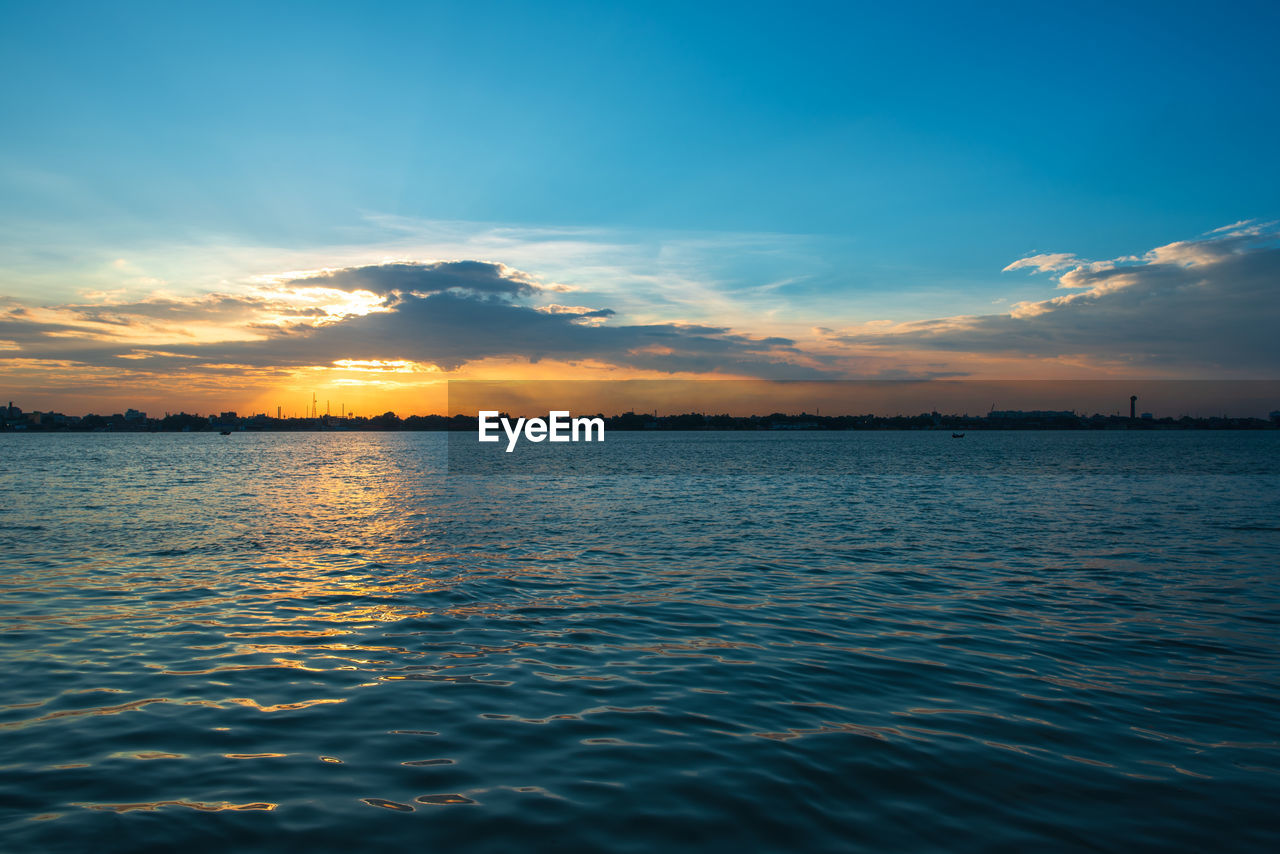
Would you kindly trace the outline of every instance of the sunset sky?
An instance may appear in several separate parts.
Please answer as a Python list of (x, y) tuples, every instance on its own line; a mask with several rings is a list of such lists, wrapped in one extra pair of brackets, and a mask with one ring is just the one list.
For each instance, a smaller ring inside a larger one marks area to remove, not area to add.
[(436, 411), (449, 378), (1091, 379), (1280, 378), (1280, 157), (1280, 65), (1274, 57), (1280, 6), (1080, 3), (1050, 10), (1038, 4), (404, 3), (125, 3), (0, 5), (0, 403), (69, 412), (304, 411), (312, 397), (362, 413)]

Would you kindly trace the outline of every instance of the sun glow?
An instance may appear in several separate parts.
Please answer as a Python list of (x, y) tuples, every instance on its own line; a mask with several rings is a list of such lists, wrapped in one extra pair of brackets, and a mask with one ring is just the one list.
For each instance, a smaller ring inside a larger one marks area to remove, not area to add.
[(338, 322), (347, 318), (392, 310), (392, 306), (388, 305), (384, 297), (367, 290), (347, 291), (333, 288), (312, 286), (299, 287), (275, 286), (258, 290), (254, 295), (269, 301), (276, 310), (267, 312), (261, 322), (276, 325), (288, 325), (302, 322), (317, 326)]
[(440, 373), (440, 368), (434, 365), (421, 363), (408, 360), (363, 360), (343, 359), (333, 361), (334, 368), (344, 370), (386, 373)]

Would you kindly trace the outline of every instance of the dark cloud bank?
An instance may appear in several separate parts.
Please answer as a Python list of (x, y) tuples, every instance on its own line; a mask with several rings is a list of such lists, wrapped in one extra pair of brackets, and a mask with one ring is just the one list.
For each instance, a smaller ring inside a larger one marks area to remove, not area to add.
[[(264, 367), (295, 367), (330, 364), (335, 360), (409, 360), (433, 364), (447, 370), (487, 357), (599, 361), (611, 364), (668, 372), (723, 372), (770, 378), (810, 378), (826, 375), (817, 369), (788, 360), (802, 355), (789, 338), (754, 338), (717, 327), (669, 324), (607, 326), (590, 323), (614, 315), (611, 309), (542, 311), (515, 301), (541, 290), (527, 276), (499, 265), (475, 260), (426, 264), (392, 264), (346, 269), (291, 281), (289, 286), (371, 291), (384, 297), (389, 309), (317, 327), (299, 324), (284, 330), (265, 330), (269, 336), (261, 341), (205, 344), (163, 344), (164, 353), (145, 358), (147, 369), (162, 369), (167, 363), (189, 369), (192, 355), (204, 362)], [(123, 365), (121, 344), (66, 347), (46, 336), (70, 334), (72, 327), (24, 322), (20, 316), (0, 324), (0, 335), (20, 344), (27, 355), (55, 356), (95, 364)], [(136, 315), (173, 317), (177, 308), (166, 305), (139, 311)], [(87, 308), (78, 316), (100, 320), (106, 312)], [(113, 307), (109, 314), (123, 317), (129, 307)], [(260, 300), (245, 300), (244, 308), (260, 308)], [(228, 298), (218, 297), (217, 308), (225, 312)], [(140, 368), (142, 360), (129, 359), (128, 368)]]

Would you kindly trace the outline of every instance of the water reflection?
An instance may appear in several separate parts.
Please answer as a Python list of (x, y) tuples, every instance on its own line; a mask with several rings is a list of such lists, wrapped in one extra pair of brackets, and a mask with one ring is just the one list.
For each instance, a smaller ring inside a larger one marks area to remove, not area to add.
[[(4, 829), (18, 847), (71, 850), (103, 829), (103, 817), (163, 811), (185, 839), (217, 826), (223, 843), (290, 826), (320, 833), (319, 848), (401, 839), (381, 821), (411, 822), (415, 839), (509, 849), (557, 826), (566, 847), (653, 847), (682, 827), (712, 825), (734, 846), (779, 838), (778, 812), (814, 847), (931, 847), (998, 831), (1025, 840), (1061, 839), (1061, 818), (1051, 818), (1050, 790), (1098, 828), (1123, 826), (1125, 802), (1169, 817), (1145, 828), (1146, 840), (1192, 839), (1211, 813), (1246, 827), (1265, 827), (1256, 792), (1276, 792), (1280, 747), (1261, 726), (1280, 688), (1273, 628), (1280, 586), (1267, 562), (1275, 546), (1276, 476), (1190, 477), (1141, 466), (1131, 477), (1090, 480), (1060, 466), (1052, 477), (811, 475), (789, 478), (446, 479), (433, 436), (245, 436), (233, 449), (187, 437), (31, 437), (17, 470), (26, 504), (2, 508), (7, 682), (0, 728), (13, 820)], [(183, 824), (192, 813), (248, 814), (228, 824)], [(860, 466), (871, 466), (877, 448), (860, 448)], [(1132, 446), (1107, 463), (1123, 469)]]

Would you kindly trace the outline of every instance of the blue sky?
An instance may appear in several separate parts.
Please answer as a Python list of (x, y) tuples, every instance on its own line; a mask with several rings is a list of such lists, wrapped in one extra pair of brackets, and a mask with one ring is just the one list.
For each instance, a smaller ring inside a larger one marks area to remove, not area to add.
[[(0, 230), (1, 292), (30, 304), (128, 288), (132, 299), (159, 282), (166, 293), (194, 293), (288, 270), (330, 268), (382, 256), (459, 261), (464, 250), (571, 287), (637, 321), (723, 319), (736, 329), (754, 315), (779, 328), (972, 315), (1056, 292), (1052, 277), (1000, 271), (1019, 258), (1058, 251), (1093, 260), (1132, 256), (1242, 221), (1269, 222), (1279, 197), (1280, 65), (1274, 57), (1280, 7), (1270, 3), (1184, 4), (518, 3), (136, 3), (4, 4), (0, 9)], [(665, 295), (701, 293), (706, 312)]]

